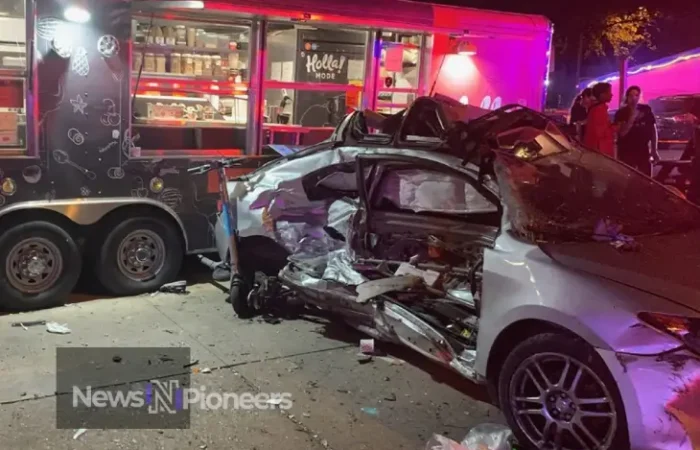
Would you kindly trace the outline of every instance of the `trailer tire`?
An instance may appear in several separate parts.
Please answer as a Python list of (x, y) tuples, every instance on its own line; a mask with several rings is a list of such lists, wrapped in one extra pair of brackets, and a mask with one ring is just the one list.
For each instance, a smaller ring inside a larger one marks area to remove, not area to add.
[(183, 244), (179, 231), (169, 223), (156, 217), (136, 217), (112, 222), (106, 229), (111, 230), (107, 234), (97, 254), (95, 273), (99, 282), (111, 295), (120, 296), (134, 295), (155, 291), (164, 284), (174, 281), (180, 271), (184, 254)]
[(7, 309), (15, 311), (24, 311), (43, 308), (63, 304), (77, 283), (81, 273), (82, 257), (79, 247), (69, 232), (57, 225), (47, 221), (36, 220), (15, 225), (1, 232), (0, 240), (0, 305)]

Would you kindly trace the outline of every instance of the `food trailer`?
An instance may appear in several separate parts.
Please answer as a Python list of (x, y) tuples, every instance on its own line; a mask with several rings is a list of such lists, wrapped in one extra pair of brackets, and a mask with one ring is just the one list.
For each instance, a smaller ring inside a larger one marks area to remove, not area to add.
[(218, 189), (216, 177), (187, 175), (187, 168), (215, 158), (245, 156), (240, 168), (231, 171), (230, 176), (246, 174), (288, 147), (309, 145), (327, 138), (345, 113), (360, 107), (391, 114), (408, 106), (415, 97), (435, 92), (490, 110), (511, 102), (541, 109), (544, 99), (552, 29), (546, 18), (394, 0), (360, 0), (334, 3), (318, 0), (150, 1), (104, 0), (12, 0), (0, 6), (0, 232), (0, 305), (17, 310), (42, 307), (62, 302), (85, 270), (115, 296), (152, 291), (177, 276), (184, 254), (214, 250), (213, 224), (217, 213)]

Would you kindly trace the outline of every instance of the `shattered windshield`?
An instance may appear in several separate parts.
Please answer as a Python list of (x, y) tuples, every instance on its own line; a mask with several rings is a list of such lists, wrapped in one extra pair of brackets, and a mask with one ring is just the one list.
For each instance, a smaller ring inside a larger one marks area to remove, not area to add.
[(533, 240), (572, 241), (600, 240), (600, 234), (612, 229), (617, 233), (632, 237), (680, 232), (700, 227), (700, 210), (688, 202), (642, 174), (614, 160), (595, 152), (584, 149), (562, 136), (556, 135), (556, 128), (553, 124), (545, 130), (526, 127), (505, 132), (498, 136), (501, 147), (494, 166), (504, 201), (509, 211), (510, 219), (515, 231)]

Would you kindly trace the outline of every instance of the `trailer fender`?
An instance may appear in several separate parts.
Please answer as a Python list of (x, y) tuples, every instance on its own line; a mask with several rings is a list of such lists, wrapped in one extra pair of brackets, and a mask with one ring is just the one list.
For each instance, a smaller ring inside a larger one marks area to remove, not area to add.
[(157, 208), (168, 214), (178, 225), (184, 241), (185, 249), (189, 249), (188, 240), (183, 222), (174, 210), (161, 202), (147, 198), (120, 197), (122, 198), (102, 198), (90, 199), (80, 198), (56, 200), (29, 201), (16, 203), (0, 209), (0, 219), (15, 212), (26, 210), (49, 210), (59, 213), (78, 225), (92, 225), (98, 222), (109, 213), (121, 207), (134, 206), (149, 206)]

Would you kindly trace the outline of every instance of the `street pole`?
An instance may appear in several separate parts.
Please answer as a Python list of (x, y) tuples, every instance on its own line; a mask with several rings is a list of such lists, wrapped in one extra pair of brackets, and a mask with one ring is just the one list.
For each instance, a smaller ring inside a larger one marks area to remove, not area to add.
[(621, 109), (625, 94), (627, 81), (628, 61), (628, 56), (623, 56), (619, 58), (619, 96), (618, 103)]
[[(582, 32), (579, 37), (579, 41), (577, 58), (576, 75), (576, 82), (577, 90), (581, 79), (581, 71), (583, 55), (584, 41), (584, 35)], [(577, 94), (578, 96), (578, 91)]]

